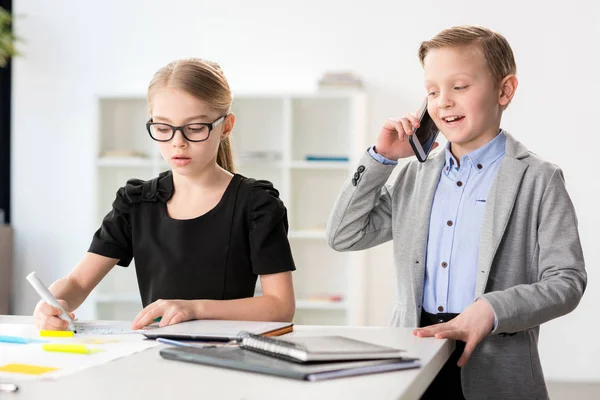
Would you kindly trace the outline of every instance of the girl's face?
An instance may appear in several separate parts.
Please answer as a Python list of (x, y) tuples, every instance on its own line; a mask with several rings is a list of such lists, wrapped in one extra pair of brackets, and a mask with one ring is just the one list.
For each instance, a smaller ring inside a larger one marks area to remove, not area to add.
[[(173, 171), (182, 175), (194, 175), (203, 170), (216, 164), (216, 159), (220, 141), (230, 133), (230, 128), (226, 127), (228, 123), (219, 112), (211, 107), (205, 102), (180, 89), (166, 87), (156, 91), (151, 98), (151, 117), (153, 123), (167, 124), (172, 126), (179, 127), (190, 124), (207, 123), (211, 124), (217, 122), (211, 131), (209, 127), (198, 125), (191, 125), (183, 129), (188, 139), (182, 134), (181, 130), (176, 131), (173, 138), (166, 142), (157, 142), (163, 159), (168, 163)], [(172, 129), (166, 125), (154, 125), (152, 128), (154, 137), (169, 139), (172, 134)], [(207, 138), (200, 142), (192, 142), (187, 139), (197, 140)]]

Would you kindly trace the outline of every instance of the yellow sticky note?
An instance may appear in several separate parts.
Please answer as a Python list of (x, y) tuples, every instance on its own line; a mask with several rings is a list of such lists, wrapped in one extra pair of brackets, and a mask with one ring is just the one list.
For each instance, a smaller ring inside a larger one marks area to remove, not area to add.
[(45, 337), (73, 337), (75, 332), (71, 331), (67, 331), (47, 330), (40, 330), (40, 336)]
[(74, 344), (52, 343), (47, 344), (43, 344), (42, 347), (45, 351), (56, 352), (72, 353), (77, 354), (91, 354), (96, 353), (102, 351), (101, 349), (95, 349), (89, 348), (83, 344)]
[(58, 368), (39, 366), (23, 364), (8, 364), (0, 367), (0, 372), (8, 372), (25, 374), (34, 375), (39, 375), (57, 370)]

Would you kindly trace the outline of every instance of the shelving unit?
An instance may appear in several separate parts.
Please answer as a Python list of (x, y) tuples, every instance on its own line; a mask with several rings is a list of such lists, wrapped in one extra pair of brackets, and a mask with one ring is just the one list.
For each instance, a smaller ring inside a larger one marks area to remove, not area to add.
[[(359, 91), (324, 92), (315, 93), (253, 94), (236, 95), (232, 108), (237, 120), (232, 135), (234, 156), (238, 172), (244, 176), (272, 181), (288, 210), (290, 229), (288, 234), (297, 268), (293, 274), (297, 301), (295, 324), (357, 325), (365, 324), (365, 252), (340, 253), (328, 248), (325, 236), (326, 222), (342, 186), (354, 173), (358, 156), (366, 149), (366, 98), (364, 93)], [(97, 222), (109, 211), (117, 189), (130, 178), (151, 179), (168, 168), (145, 130), (147, 108), (144, 96), (115, 97), (100, 98), (99, 146), (97, 162), (98, 188)], [(94, 308), (98, 319), (133, 318), (140, 311), (141, 303), (132, 261), (130, 268), (115, 268), (93, 293)], [(105, 157), (104, 152), (129, 149), (136, 157)], [(322, 161), (308, 161), (309, 156)]]

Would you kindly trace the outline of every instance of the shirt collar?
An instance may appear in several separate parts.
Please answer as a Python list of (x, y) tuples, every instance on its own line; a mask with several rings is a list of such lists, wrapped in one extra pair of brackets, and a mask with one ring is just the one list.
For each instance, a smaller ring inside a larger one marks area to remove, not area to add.
[[(464, 166), (467, 161), (470, 161), (475, 170), (479, 173), (483, 172), (491, 164), (505, 154), (506, 140), (506, 136), (503, 130), (500, 130), (498, 135), (485, 145), (467, 154), (462, 157), (460, 165)], [(451, 143), (449, 141), (445, 147), (446, 168), (444, 168), (444, 172), (448, 174), (450, 168), (457, 169), (457, 162), (450, 150)]]

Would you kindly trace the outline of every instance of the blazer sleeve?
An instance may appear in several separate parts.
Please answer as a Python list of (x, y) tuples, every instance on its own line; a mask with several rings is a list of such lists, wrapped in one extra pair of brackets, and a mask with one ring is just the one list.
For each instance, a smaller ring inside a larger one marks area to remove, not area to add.
[(537, 229), (539, 251), (538, 256), (538, 283), (517, 285), (506, 290), (486, 293), (481, 296), (490, 303), (496, 315), (498, 322), (492, 333), (512, 333), (528, 329), (571, 312), (578, 304), (586, 288), (587, 278), (575, 211), (565, 186), (562, 171), (556, 168), (549, 181), (541, 200), (539, 212), (540, 216)]
[[(378, 163), (366, 151), (359, 163), (357, 170), (344, 186), (332, 210), (327, 226), (327, 240), (330, 247), (338, 251), (346, 251), (367, 249), (388, 241), (392, 239), (392, 199), (390, 186), (385, 185), (395, 166)], [(401, 175), (405, 169), (399, 171)]]

